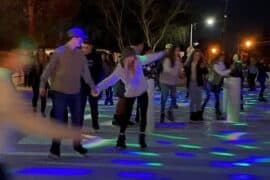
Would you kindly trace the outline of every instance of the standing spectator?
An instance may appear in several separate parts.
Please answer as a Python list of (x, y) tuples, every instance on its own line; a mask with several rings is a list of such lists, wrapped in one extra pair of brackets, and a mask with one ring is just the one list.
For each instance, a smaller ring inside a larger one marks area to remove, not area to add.
[(250, 62), (248, 66), (248, 78), (249, 90), (252, 91), (256, 89), (256, 81), (255, 83), (257, 74), (258, 71), (256, 59), (253, 57), (251, 57), (250, 60)]
[[(89, 93), (91, 89), (91, 88), (88, 83), (86, 83), (84, 79), (82, 79), (81, 96), (81, 109), (82, 107), (81, 116), (81, 125), (83, 125), (84, 119), (85, 109), (87, 101), (88, 100), (91, 110), (92, 126), (94, 130), (98, 130), (100, 129), (98, 120), (99, 122), (98, 101), (99, 97), (95, 97), (90, 94)], [(103, 72), (102, 61), (100, 55), (97, 54), (95, 48), (94, 50), (93, 44), (89, 41), (85, 41), (83, 45), (82, 46), (83, 53), (85, 54), (87, 60), (88, 68), (90, 72), (94, 82), (96, 84), (102, 80), (103, 76)]]
[(189, 92), (190, 104), (190, 120), (193, 121), (203, 120), (203, 112), (201, 108), (202, 98), (202, 89), (204, 85), (204, 78), (205, 76), (208, 72), (207, 66), (202, 53), (200, 50), (194, 50), (190, 56), (186, 64), (186, 68), (187, 84)]
[(264, 102), (265, 102), (268, 100), (264, 98), (264, 92), (266, 87), (265, 83), (268, 78), (269, 80), (269, 77), (266, 70), (267, 70), (267, 66), (264, 63), (264, 59), (261, 59), (257, 65), (258, 71), (257, 81), (259, 82), (261, 89), (260, 91), (258, 100)]
[(178, 47), (175, 46), (170, 49), (169, 50), (168, 55), (162, 62), (162, 70), (160, 74), (159, 80), (161, 89), (161, 108), (160, 121), (162, 124), (165, 120), (165, 108), (169, 93), (171, 98), (171, 102), (168, 111), (168, 118), (170, 121), (174, 121), (174, 116), (172, 111), (176, 104), (176, 85), (180, 78), (183, 74), (182, 69), (183, 67), (180, 60), (179, 54), (180, 50)]
[(237, 77), (241, 79), (241, 84), (240, 101), (240, 108), (243, 112), (244, 108), (244, 104), (243, 89), (244, 82), (243, 67), (243, 63), (239, 55), (237, 54), (236, 53), (233, 57), (233, 63), (234, 68), (230, 75), (233, 77)]
[[(36, 112), (37, 112), (37, 107), (39, 96), (40, 79), (41, 73), (42, 75), (43, 70), (48, 62), (48, 58), (46, 54), (45, 49), (41, 48), (40, 47), (37, 51), (36, 57), (33, 65), (30, 72), (31, 77), (32, 81), (32, 89), (33, 93), (32, 102), (33, 111)], [(44, 117), (46, 117), (46, 116), (45, 112), (47, 99), (46, 96), (42, 96), (40, 97), (41, 101), (41, 112)], [(48, 89), (48, 82), (46, 85), (46, 89)]]
[[(107, 77), (112, 73), (115, 67), (115, 63), (113, 57), (113, 55), (109, 53), (107, 54), (103, 53), (102, 56), (103, 56), (102, 60), (104, 72), (104, 76)], [(109, 87), (109, 88), (105, 90), (106, 97), (105, 100), (104, 104), (106, 105), (111, 104), (109, 105), (113, 105), (113, 92), (112, 87)]]
[(224, 77), (229, 76), (233, 68), (233, 65), (230, 69), (226, 69), (225, 62), (224, 64), (225, 59), (225, 55), (224, 54), (220, 54), (211, 62), (209, 70), (209, 79), (208, 79), (210, 86), (211, 91), (214, 93), (215, 97), (215, 107), (216, 119), (219, 120), (223, 120), (222, 112), (220, 106), (220, 96), (221, 88), (223, 80)]
[[(41, 91), (40, 95), (45, 96), (46, 92), (46, 83), (51, 76), (52, 81), (51, 88), (54, 92), (54, 98), (53, 98), (55, 106), (54, 109), (55, 117), (59, 122), (64, 123), (64, 113), (67, 107), (70, 109), (71, 115), (72, 125), (80, 127), (81, 123), (81, 99), (80, 92), (81, 84), (80, 79), (82, 76), (86, 83), (91, 87), (93, 92), (96, 91), (94, 82), (91, 77), (87, 64), (87, 61), (85, 56), (79, 48), (83, 44), (83, 39), (86, 39), (87, 37), (86, 33), (80, 28), (71, 28), (68, 32), (69, 40), (66, 44), (57, 48), (54, 53), (44, 71), (41, 77), (41, 85), (40, 83)], [(60, 139), (53, 139), (50, 151), (49, 157), (55, 159), (60, 159)], [(80, 141), (74, 141), (73, 146), (74, 150), (80, 154), (84, 156), (87, 154), (87, 149), (83, 148)]]

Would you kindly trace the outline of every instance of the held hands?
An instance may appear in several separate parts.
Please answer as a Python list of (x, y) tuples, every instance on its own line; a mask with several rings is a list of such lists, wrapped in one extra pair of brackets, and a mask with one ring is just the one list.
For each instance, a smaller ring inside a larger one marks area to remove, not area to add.
[(47, 95), (47, 92), (45, 88), (40, 88), (40, 96), (44, 97), (45, 96)]
[(100, 93), (100, 91), (95, 87), (96, 88), (92, 88), (91, 91), (91, 95), (95, 97), (98, 97)]

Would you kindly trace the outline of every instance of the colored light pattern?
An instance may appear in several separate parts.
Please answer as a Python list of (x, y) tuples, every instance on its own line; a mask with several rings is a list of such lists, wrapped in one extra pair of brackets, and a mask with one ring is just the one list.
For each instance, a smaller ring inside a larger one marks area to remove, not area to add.
[(227, 176), (232, 180), (258, 180), (258, 179), (255, 175), (245, 174), (231, 174)]
[(182, 152), (176, 152), (175, 155), (179, 157), (190, 158), (195, 158), (196, 156), (196, 155), (192, 153)]
[(134, 152), (130, 151), (132, 152), (128, 151), (125, 151), (121, 153), (127, 155), (142, 156), (157, 157), (161, 155), (157, 153), (147, 152)]
[(127, 143), (127, 146), (130, 147), (139, 148), (141, 146), (139, 144), (129, 143)]
[(155, 126), (157, 128), (177, 128), (186, 127), (187, 125), (187, 123), (177, 123), (173, 122), (175, 123), (156, 123)]
[(160, 144), (165, 145), (169, 145), (174, 144), (174, 143), (170, 141), (158, 140), (157, 139), (157, 143)]
[(256, 146), (246, 145), (235, 145), (244, 149), (248, 149), (253, 150), (254, 149), (258, 149), (260, 148)]
[(59, 168), (57, 167), (53, 168), (49, 168), (41, 167), (39, 168), (29, 168), (18, 170), (14, 173), (16, 174), (23, 175), (35, 175), (52, 176), (81, 176), (88, 175), (92, 173), (92, 170), (83, 168)]
[(180, 147), (190, 149), (202, 149), (202, 146), (195, 145), (187, 144), (179, 144), (181, 145), (177, 145)]
[(222, 168), (226, 168), (239, 167), (248, 167), (252, 165), (250, 163), (242, 162), (236, 162), (220, 161), (211, 161), (210, 164), (210, 166)]
[(101, 147), (113, 145), (115, 143), (115, 139), (107, 139), (98, 138), (94, 139), (90, 139), (82, 142), (83, 146), (84, 147), (88, 149), (92, 149)]
[(247, 134), (246, 132), (242, 132), (226, 131), (223, 131), (219, 132), (219, 134), (209, 134), (209, 136), (215, 137), (228, 141), (236, 141), (238, 140), (243, 136)]
[(188, 138), (187, 137), (175, 136), (170, 135), (160, 134), (155, 133), (153, 134), (152, 135), (152, 136), (164, 138), (178, 140), (187, 140)]
[(248, 123), (242, 123), (238, 122), (240, 123), (232, 123), (233, 126), (248, 126)]
[(131, 178), (146, 179), (151, 179), (155, 177), (156, 177), (156, 175), (152, 173), (146, 172), (122, 172), (118, 173), (119, 178), (120, 177), (127, 178)]
[(145, 166), (156, 167), (160, 167), (164, 165), (162, 163), (154, 162), (149, 162), (134, 160), (112, 160), (112, 163), (115, 164), (127, 166)]
[(225, 144), (249, 144), (256, 143), (256, 140), (254, 139), (241, 139), (239, 140), (230, 140), (222, 142)]
[(235, 154), (224, 152), (210, 152), (210, 154), (218, 156), (222, 156), (231, 157), (235, 156)]

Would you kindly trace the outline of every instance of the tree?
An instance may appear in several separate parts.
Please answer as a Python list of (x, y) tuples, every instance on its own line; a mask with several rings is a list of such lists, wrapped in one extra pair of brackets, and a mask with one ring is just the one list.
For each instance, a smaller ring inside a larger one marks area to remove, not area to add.
[(107, 28), (114, 36), (117, 41), (120, 50), (124, 48), (125, 44), (124, 39), (124, 30), (123, 26), (124, 17), (126, 6), (126, 1), (124, 0), (100, 0), (97, 5), (99, 6), (104, 16), (105, 20), (105, 24)]
[(177, 0), (165, 1), (168, 3), (163, 3), (162, 4), (160, 0), (135, 0), (130, 4), (129, 8), (132, 13), (136, 18), (142, 29), (146, 39), (147, 44), (155, 50), (156, 48), (160, 43), (164, 37), (170, 25), (176, 17), (184, 13), (187, 6), (186, 5), (186, 1), (184, 0)]

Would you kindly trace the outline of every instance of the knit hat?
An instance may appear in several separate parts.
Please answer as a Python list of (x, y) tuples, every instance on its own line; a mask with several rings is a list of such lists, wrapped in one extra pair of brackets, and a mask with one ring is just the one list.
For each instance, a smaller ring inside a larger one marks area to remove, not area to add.
[(87, 39), (88, 37), (84, 30), (81, 30), (83, 29), (76, 27), (72, 27), (74, 28), (69, 29), (67, 33), (68, 37), (72, 38), (75, 37), (79, 37), (83, 39)]

